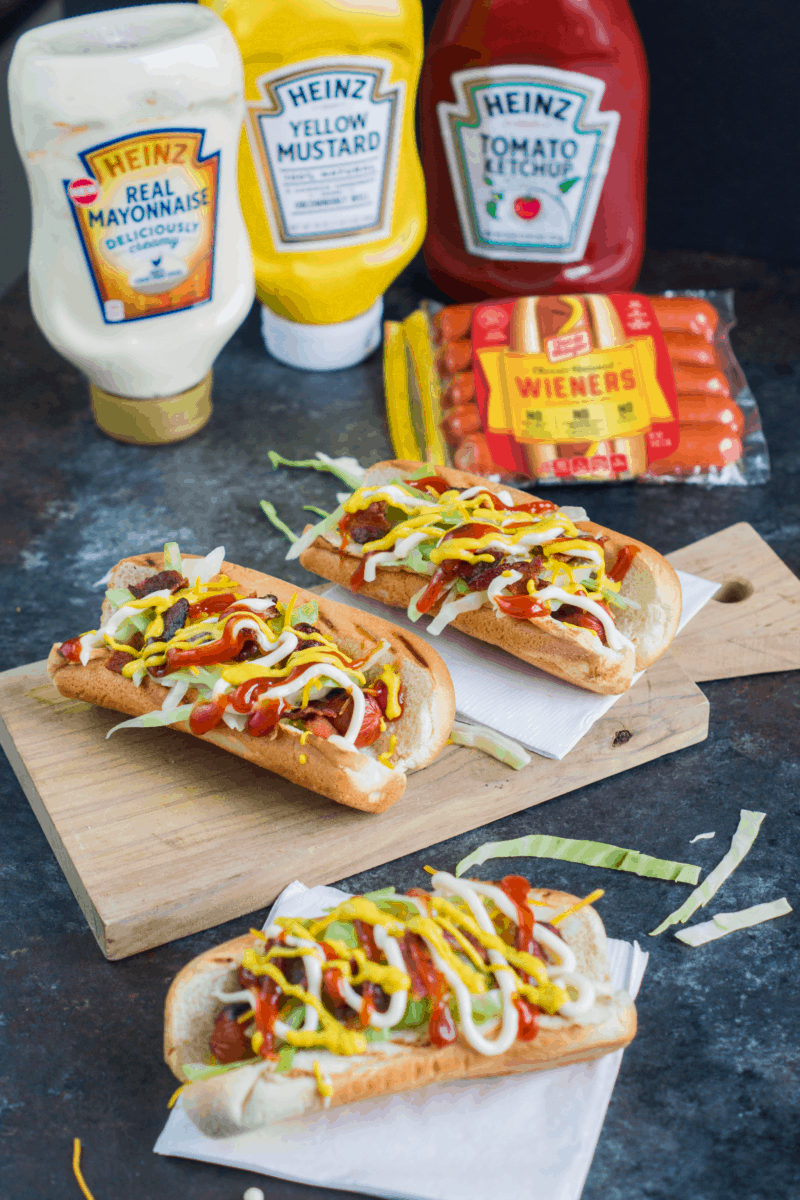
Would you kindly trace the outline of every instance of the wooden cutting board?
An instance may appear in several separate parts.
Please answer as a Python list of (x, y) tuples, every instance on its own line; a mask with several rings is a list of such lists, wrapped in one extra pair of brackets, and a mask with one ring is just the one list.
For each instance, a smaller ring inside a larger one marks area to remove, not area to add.
[(670, 651), (691, 678), (696, 682), (800, 668), (800, 581), (748, 523), (740, 523), (667, 556), (674, 567), (720, 583), (720, 590), (673, 642)]
[[(727, 673), (735, 650), (741, 651), (739, 664), (757, 671), (800, 666), (800, 655), (790, 653), (797, 630), (800, 585), (749, 526), (740, 524), (671, 556), (676, 566), (754, 592), (741, 601), (710, 602), (674, 644), (678, 658), (668, 654), (607, 713), (563, 762), (537, 758), (519, 773), (478, 752), (452, 745), (428, 768), (410, 777), (405, 797), (385, 814), (369, 815), (346, 809), (213, 747), (169, 729), (128, 732), (107, 742), (104, 735), (119, 716), (63, 697), (48, 682), (42, 662), (0, 674), (0, 740), (104, 954), (116, 960), (265, 906), (295, 877), (313, 886), (362, 871), (705, 739), (708, 727), (708, 702), (686, 671)], [(768, 612), (776, 593), (781, 603), (771, 620)]]
[(666, 656), (597, 723), (575, 751), (559, 762), (538, 757), (519, 772), (477, 751), (449, 745), (429, 768), (411, 776), (403, 800), (383, 814), (366, 814), (342, 807), (215, 747), (168, 728), (129, 731), (106, 742), (105, 733), (120, 720), (118, 714), (61, 697), (46, 677), (44, 662), (0, 674), (0, 741), (105, 956), (116, 960), (266, 906), (295, 877), (308, 884), (327, 883), (396, 858), (704, 739), (708, 729), (708, 702), (673, 659)]

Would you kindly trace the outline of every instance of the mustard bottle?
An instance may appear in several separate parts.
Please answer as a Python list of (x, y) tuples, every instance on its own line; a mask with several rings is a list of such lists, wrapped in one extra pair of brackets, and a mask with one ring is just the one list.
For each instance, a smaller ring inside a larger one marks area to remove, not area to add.
[(246, 120), (239, 153), (240, 198), (252, 246), (265, 343), (272, 356), (298, 368), (324, 370), (343, 368), (362, 361), (379, 343), (384, 291), (418, 250), (425, 234), (424, 184), (414, 130), (415, 95), (424, 50), (421, 0), (200, 0), (225, 20), (239, 45), (245, 68)]

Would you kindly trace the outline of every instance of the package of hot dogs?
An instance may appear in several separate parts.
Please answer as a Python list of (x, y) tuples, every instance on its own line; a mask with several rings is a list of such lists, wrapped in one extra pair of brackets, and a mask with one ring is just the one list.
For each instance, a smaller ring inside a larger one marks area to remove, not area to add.
[(443, 307), (425, 303), (403, 322), (386, 324), (384, 369), (389, 426), (396, 454), (465, 470), (502, 482), (547, 484), (621, 481), (743, 486), (765, 482), (769, 476), (769, 460), (757, 406), (728, 338), (735, 321), (732, 291), (705, 291), (646, 296), (632, 293), (525, 297)]

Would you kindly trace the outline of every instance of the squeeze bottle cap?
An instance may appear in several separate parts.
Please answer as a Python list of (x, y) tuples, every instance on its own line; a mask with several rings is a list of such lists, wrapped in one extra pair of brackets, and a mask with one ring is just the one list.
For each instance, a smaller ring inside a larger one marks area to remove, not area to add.
[(379, 345), (381, 338), (381, 324), (383, 312), (383, 298), (379, 297), (367, 311), (350, 320), (332, 324), (306, 324), (290, 320), (276, 314), (267, 305), (262, 305), (262, 333), (267, 350), (275, 358), (288, 365), (299, 369), (325, 371), (344, 369), (360, 363)]
[(106, 391), (94, 384), (90, 384), (90, 397), (93, 414), (100, 429), (112, 438), (129, 444), (148, 445), (160, 445), (184, 440), (200, 430), (210, 418), (212, 409), (211, 400), (212, 372), (209, 372), (199, 383), (184, 391), (169, 397), (142, 399), (123, 397)]

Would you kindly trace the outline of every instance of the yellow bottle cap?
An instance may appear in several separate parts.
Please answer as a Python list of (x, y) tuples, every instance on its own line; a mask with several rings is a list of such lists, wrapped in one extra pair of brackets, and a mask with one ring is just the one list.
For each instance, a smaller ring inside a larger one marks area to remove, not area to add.
[(211, 397), (212, 372), (196, 385), (174, 396), (151, 399), (133, 399), (116, 395), (91, 384), (90, 398), (93, 414), (100, 429), (114, 439), (130, 444), (147, 445), (160, 445), (184, 440), (197, 432), (208, 422), (212, 412)]

